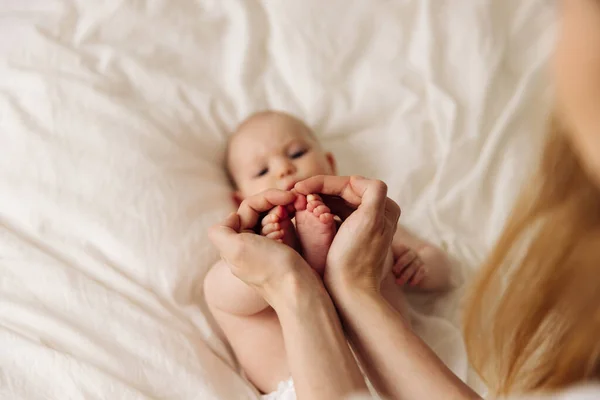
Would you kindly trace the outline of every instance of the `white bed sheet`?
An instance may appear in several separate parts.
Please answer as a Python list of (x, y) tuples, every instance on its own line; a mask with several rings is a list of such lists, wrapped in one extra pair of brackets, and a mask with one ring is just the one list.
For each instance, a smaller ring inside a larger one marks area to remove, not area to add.
[[(207, 241), (205, 229), (232, 209), (225, 176), (220, 166), (226, 134), (248, 113), (265, 108), (281, 108), (306, 119), (336, 156), (342, 174), (358, 173), (384, 179), (403, 208), (403, 222), (417, 233), (447, 248), (467, 274), (478, 266), (494, 242), (522, 180), (534, 164), (550, 100), (545, 68), (553, 40), (554, 3), (543, 0), (328, 0), (276, 1), (262, 0), (2, 0), (0, 8), (0, 399), (253, 399), (257, 393), (240, 377), (203, 304), (200, 282), (217, 255)], [(474, 384), (461, 347), (447, 344), (448, 335), (428, 332), (431, 341), (464, 379)], [(457, 323), (457, 293), (432, 309), (437, 320)]]

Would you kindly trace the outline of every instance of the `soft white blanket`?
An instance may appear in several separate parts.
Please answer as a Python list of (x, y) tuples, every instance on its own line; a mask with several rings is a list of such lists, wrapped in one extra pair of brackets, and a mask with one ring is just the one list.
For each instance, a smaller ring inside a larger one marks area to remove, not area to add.
[[(391, 196), (403, 206), (403, 223), (425, 237), (447, 248), (466, 272), (477, 267), (494, 242), (522, 180), (534, 164), (550, 99), (545, 69), (553, 38), (554, 5), (544, 0), (327, 0), (278, 1), (268, 0), (3, 0), (0, 4), (0, 399), (244, 399), (257, 395), (240, 377), (203, 304), (200, 282), (217, 255), (206, 239), (206, 228), (230, 211), (229, 191), (221, 166), (224, 138), (247, 113), (264, 108), (285, 109), (308, 121), (337, 157), (342, 174), (358, 173), (387, 180)], [(456, 295), (430, 309), (441, 330), (424, 329), (429, 341), (463, 378), (471, 381), (456, 327)]]

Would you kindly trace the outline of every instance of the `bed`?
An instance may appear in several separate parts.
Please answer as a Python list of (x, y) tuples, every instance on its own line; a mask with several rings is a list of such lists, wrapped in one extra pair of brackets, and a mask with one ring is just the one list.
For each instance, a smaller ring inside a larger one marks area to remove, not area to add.
[[(456, 260), (461, 281), (466, 283), (493, 245), (525, 176), (535, 165), (551, 100), (546, 70), (554, 36), (555, 2), (544, 0), (328, 0), (278, 1), (270, 0), (2, 0), (0, 8), (0, 399), (255, 399), (258, 393), (245, 381), (202, 299), (202, 279), (218, 256), (207, 240), (207, 228), (234, 208), (222, 163), (225, 139), (238, 122), (251, 112), (271, 107), (287, 111), (307, 121), (337, 158), (341, 174), (360, 174), (385, 180), (403, 210), (402, 222), (418, 234), (447, 249)], [(477, 386), (460, 343), (439, 332), (428, 332), (462, 379)], [(422, 302), (428, 317), (447, 322), (459, 337), (460, 289), (440, 301)]]

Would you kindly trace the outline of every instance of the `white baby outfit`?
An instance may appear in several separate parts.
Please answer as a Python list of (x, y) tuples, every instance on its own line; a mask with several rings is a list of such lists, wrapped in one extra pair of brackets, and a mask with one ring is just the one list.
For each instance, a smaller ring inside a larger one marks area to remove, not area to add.
[(291, 376), (288, 380), (280, 382), (278, 386), (277, 390), (271, 393), (261, 396), (261, 400), (296, 400), (296, 396), (294, 384)]

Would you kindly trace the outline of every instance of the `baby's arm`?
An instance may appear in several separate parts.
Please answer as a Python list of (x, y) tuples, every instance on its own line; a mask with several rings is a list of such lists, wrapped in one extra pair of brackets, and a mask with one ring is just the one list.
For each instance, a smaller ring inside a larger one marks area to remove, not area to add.
[(392, 243), (392, 250), (394, 257), (393, 273), (398, 278), (397, 282), (418, 289), (429, 291), (433, 291), (449, 289), (452, 285), (451, 280), (452, 264), (446, 253), (432, 244), (417, 237), (404, 228), (399, 225)]
[(269, 304), (252, 288), (233, 275), (225, 262), (221, 260), (214, 265), (207, 275), (204, 281), (204, 290), (207, 303), (212, 307), (226, 313), (241, 316), (249, 316), (254, 315), (268, 308)]

